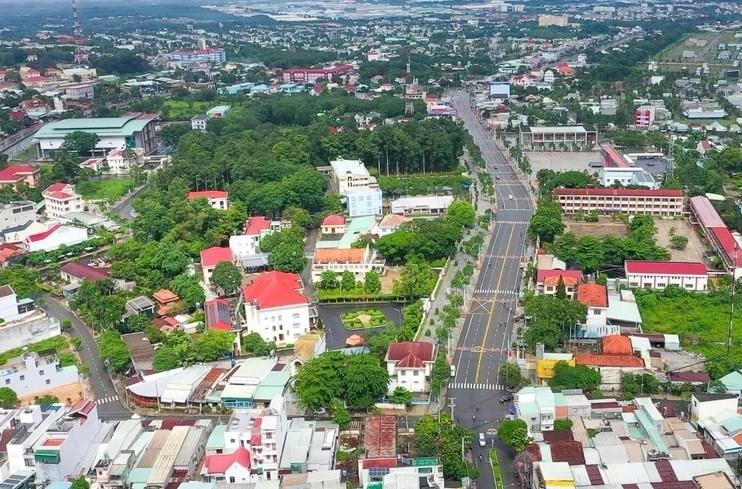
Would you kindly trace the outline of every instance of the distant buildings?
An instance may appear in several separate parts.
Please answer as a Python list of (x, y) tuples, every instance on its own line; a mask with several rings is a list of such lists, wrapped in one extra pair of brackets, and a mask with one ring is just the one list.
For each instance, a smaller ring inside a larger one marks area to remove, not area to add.
[(635, 126), (639, 128), (647, 128), (653, 125), (655, 118), (655, 107), (651, 105), (644, 105), (639, 107), (635, 111)]
[(719, 215), (708, 198), (704, 196), (695, 196), (690, 199), (691, 223), (700, 225), (706, 240), (721, 259), (722, 266), (735, 280), (742, 277), (742, 256), (738, 239), (728, 228)]
[(551, 127), (543, 126), (528, 126), (520, 125), (519, 132), (520, 146), (525, 149), (536, 148), (560, 147), (560, 145), (566, 145), (570, 147), (574, 145), (593, 148), (597, 142), (598, 132), (593, 126), (584, 125), (574, 126), (555, 126)]
[(220, 105), (222, 106), (217, 106), (210, 109), (204, 114), (195, 115), (191, 120), (191, 127), (193, 130), (206, 131), (209, 119), (225, 118), (231, 110), (231, 105)]
[(567, 26), (569, 22), (568, 16), (564, 15), (538, 15), (538, 23), (540, 27), (551, 26)]
[(41, 176), (41, 172), (39, 167), (31, 165), (13, 165), (0, 170), (0, 187), (8, 186), (12, 186), (16, 189), (19, 184), (24, 184), (34, 189), (39, 183)]
[(284, 83), (303, 84), (314, 84), (320, 81), (337, 82), (339, 77), (354, 74), (355, 70), (352, 65), (342, 65), (334, 66), (323, 68), (295, 68), (284, 70), (282, 75)]
[(227, 59), (225, 50), (220, 48), (208, 48), (204, 49), (184, 50), (177, 50), (168, 54), (168, 59), (172, 62), (177, 62), (186, 67), (189, 65), (197, 63), (209, 63), (220, 64), (226, 62)]
[(25, 223), (36, 221), (37, 217), (35, 207), (35, 203), (31, 201), (18, 201), (7, 203), (0, 203), (0, 236), (7, 230), (19, 226), (27, 224)]
[(345, 196), (348, 189), (360, 187), (365, 188), (377, 183), (375, 177), (372, 177), (366, 168), (360, 160), (346, 160), (341, 158), (330, 162), (330, 166), (332, 171), (331, 178), (331, 184), (333, 191), (337, 193), (341, 196)]

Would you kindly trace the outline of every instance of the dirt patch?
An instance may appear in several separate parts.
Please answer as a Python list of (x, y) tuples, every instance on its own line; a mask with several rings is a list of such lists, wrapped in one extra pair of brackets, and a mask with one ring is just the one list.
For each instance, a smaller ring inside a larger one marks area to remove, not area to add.
[(611, 220), (613, 219), (601, 217), (599, 222), (582, 222), (566, 221), (567, 230), (573, 233), (579, 238), (589, 235), (596, 236), (606, 236), (610, 235), (622, 238), (628, 237), (629, 232), (627, 226), (622, 223)]
[[(704, 256), (706, 247), (698, 234), (687, 220), (683, 219), (655, 219), (655, 225), (658, 230), (656, 236), (657, 244), (668, 249), (671, 253), (671, 257), (672, 261), (697, 262), (705, 263)], [(685, 250), (678, 250), (671, 248), (670, 241), (673, 236), (686, 236), (689, 240)]]
[(47, 390), (38, 392), (32, 395), (19, 397), (19, 401), (21, 405), (27, 405), (35, 403), (35, 397), (42, 397), (46, 395), (56, 396), (61, 403), (71, 403), (73, 404), (83, 398), (83, 387), (79, 382), (75, 382)]
[(540, 169), (550, 169), (557, 172), (570, 171), (587, 171), (591, 174), (598, 172), (601, 168), (590, 167), (589, 163), (599, 162), (603, 159), (597, 150), (585, 152), (532, 151), (526, 152), (530, 162), (534, 176)]
[(400, 279), (401, 275), (401, 271), (400, 267), (387, 267), (384, 275), (380, 277), (381, 287), (381, 292), (385, 294), (389, 294), (393, 293), (393, 286), (394, 282)]

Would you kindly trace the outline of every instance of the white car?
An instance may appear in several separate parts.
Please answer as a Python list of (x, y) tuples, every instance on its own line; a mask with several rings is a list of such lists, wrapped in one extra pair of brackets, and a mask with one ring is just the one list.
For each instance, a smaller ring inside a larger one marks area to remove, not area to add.
[(486, 445), (486, 441), (484, 433), (480, 432), (478, 438), (480, 447), (485, 447)]
[(513, 200), (513, 195), (511, 194), (509, 194), (508, 197), (509, 200)]
[(455, 377), (456, 373), (456, 369), (455, 365), (451, 365), (450, 368), (450, 375), (451, 377)]

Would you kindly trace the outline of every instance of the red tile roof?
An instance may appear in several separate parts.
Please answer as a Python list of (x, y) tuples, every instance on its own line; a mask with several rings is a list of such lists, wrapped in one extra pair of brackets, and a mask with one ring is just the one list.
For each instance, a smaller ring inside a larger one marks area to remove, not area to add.
[(232, 262), (233, 260), (233, 256), (229, 247), (212, 247), (201, 251), (201, 264), (205, 267), (212, 267), (223, 261)]
[(153, 294), (154, 299), (161, 303), (166, 303), (178, 301), (180, 299), (178, 295), (169, 290), (165, 289), (160, 289)]
[(322, 222), (322, 226), (335, 226), (344, 225), (347, 219), (343, 216), (335, 214), (326, 216)]
[(703, 263), (697, 262), (669, 262), (651, 261), (627, 260), (625, 263), (625, 269), (627, 273), (644, 274), (679, 275), (692, 275), (707, 276), (708, 272), (706, 267)]
[(428, 342), (418, 342), (408, 341), (406, 342), (392, 343), (389, 347), (386, 358), (389, 361), (397, 362), (396, 366), (402, 368), (422, 368), (425, 362), (432, 362), (435, 358), (435, 344)]
[(68, 262), (61, 267), (60, 271), (77, 278), (92, 281), (98, 281), (110, 278), (110, 271), (107, 269), (92, 267), (86, 264), (77, 262)]
[(262, 231), (269, 230), (271, 226), (271, 221), (262, 216), (255, 216), (248, 219), (245, 228), (245, 235), (258, 235)]
[(252, 283), (244, 287), (243, 292), (245, 302), (256, 302), (259, 308), (264, 309), (300, 304), (304, 304), (309, 302), (308, 298), (301, 293), (302, 285), (299, 274), (276, 271), (270, 271), (262, 274), (254, 279)]
[[(720, 245), (731, 262), (736, 262), (736, 267), (742, 267), (742, 249), (739, 248), (735, 239), (727, 227), (719, 228), (710, 228), (710, 231)], [(736, 260), (734, 259), (736, 254)]]
[(224, 199), (228, 198), (228, 192), (216, 190), (210, 191), (192, 191), (188, 193), (187, 198), (193, 200), (200, 198), (213, 199)]
[(63, 182), (58, 182), (53, 184), (46, 189), (46, 191), (51, 192), (60, 191), (64, 190), (67, 186), (69, 184), (61, 183)]
[(594, 283), (589, 283), (580, 285), (577, 292), (578, 301), (589, 307), (595, 307), (608, 308), (608, 292), (606, 286)]
[(668, 375), (669, 380), (675, 382), (708, 382), (711, 380), (709, 374), (706, 372), (669, 372)]
[(367, 416), (364, 432), (364, 443), (366, 450), (366, 459), (363, 467), (367, 467), (366, 463), (371, 459), (392, 459), (395, 465), (382, 465), (385, 467), (392, 467), (396, 466), (397, 426), (397, 420), (396, 416), (391, 415)]
[(348, 263), (359, 264), (364, 262), (366, 250), (362, 248), (332, 249), (334, 248), (319, 248), (315, 250), (314, 258), (314, 262), (319, 264), (338, 263)]
[(626, 336), (616, 335), (610, 335), (602, 337), (602, 353), (608, 355), (632, 355), (633, 351), (630, 338)]
[(682, 197), (683, 193), (682, 190), (666, 189), (653, 190), (649, 189), (631, 189), (593, 188), (576, 189), (574, 188), (556, 188), (553, 192), (557, 195), (603, 196), (624, 196), (647, 197)]
[(251, 468), (251, 458), (250, 453), (241, 443), (233, 454), (222, 454), (208, 455), (204, 462), (204, 466), (206, 467), (209, 474), (224, 474), (230, 467), (236, 463), (247, 469)]
[(704, 227), (709, 228), (719, 227), (724, 228), (726, 226), (711, 202), (707, 197), (703, 196), (690, 197), (690, 205), (694, 213)]
[(585, 465), (585, 460), (584, 453), (582, 448), (582, 444), (578, 441), (568, 441), (564, 442), (550, 443), (551, 454), (553, 462), (567, 462), (571, 465)]
[(633, 367), (642, 368), (645, 366), (643, 361), (641, 358), (631, 355), (608, 355), (586, 354), (578, 354), (575, 358), (576, 364), (601, 367)]
[(26, 175), (35, 173), (40, 171), (39, 168), (31, 165), (13, 165), (15, 166), (10, 166), (0, 171), (0, 182), (11, 182), (15, 183), (23, 179)]
[(545, 279), (549, 277), (556, 277), (557, 281), (559, 276), (563, 277), (566, 283), (566, 278), (571, 278), (575, 279), (579, 282), (582, 282), (583, 278), (583, 272), (580, 270), (569, 270), (545, 269), (543, 270), (538, 270), (537, 275), (537, 283), (544, 283)]
[(60, 224), (56, 224), (44, 232), (28, 236), (27, 239), (30, 242), (34, 242), (41, 241), (47, 238), (63, 226)]

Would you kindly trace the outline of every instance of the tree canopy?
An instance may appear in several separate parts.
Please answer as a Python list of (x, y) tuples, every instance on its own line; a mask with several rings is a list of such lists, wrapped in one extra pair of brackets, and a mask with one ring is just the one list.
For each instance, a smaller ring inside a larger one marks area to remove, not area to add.
[(586, 392), (596, 390), (601, 385), (602, 379), (600, 372), (588, 366), (579, 364), (571, 367), (567, 362), (556, 362), (554, 369), (554, 376), (548, 382), (549, 386), (555, 391), (560, 391), (566, 389), (581, 389)]

